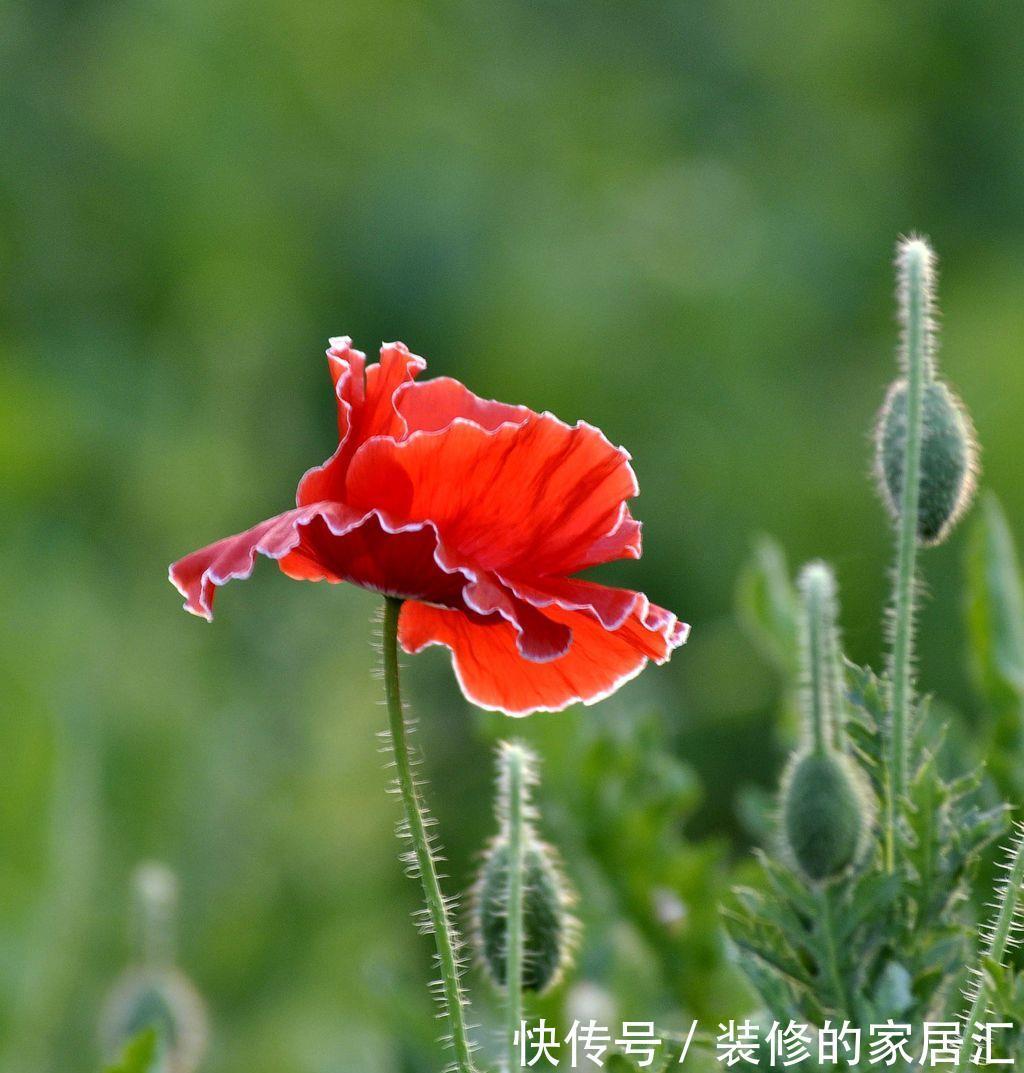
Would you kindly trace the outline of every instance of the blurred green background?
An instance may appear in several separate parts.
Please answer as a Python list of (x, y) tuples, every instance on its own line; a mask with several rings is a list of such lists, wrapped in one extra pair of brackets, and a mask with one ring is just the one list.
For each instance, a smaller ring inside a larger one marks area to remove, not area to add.
[[(625, 918), (661, 863), (629, 819), (633, 754), (651, 722), (678, 796), (665, 824), (675, 839), (686, 816), (684, 916), (673, 985), (678, 1009), (739, 1016), (750, 998), (709, 943), (723, 872), (750, 844), (736, 807), (745, 784), (772, 785), (783, 753), (774, 728), (780, 689), (733, 615), (735, 579), (756, 532), (775, 533), (795, 562), (825, 554), (839, 569), (849, 655), (877, 659), (890, 536), (868, 480), (868, 430), (893, 368), (891, 253), (896, 234), (916, 228), (932, 237), (942, 261), (943, 367), (970, 406), (983, 443), (985, 474), (1015, 520), (1022, 514), (1024, 279), (1024, 48), (1019, 5), (954, 3), (416, 2), (233, 0), (0, 1), (0, 405), (3, 631), (0, 647), (0, 1067), (7, 1073), (69, 1073), (96, 1068), (98, 1011), (113, 980), (129, 960), (129, 876), (140, 858), (165, 859), (181, 876), (180, 959), (211, 1009), (210, 1073), (436, 1073), (425, 945), (408, 923), (418, 895), (400, 873), (375, 732), (383, 726), (371, 642), (376, 599), (360, 590), (293, 584), (264, 562), (253, 582), (223, 592), (212, 628), (183, 614), (165, 575), (172, 558), (289, 506), (298, 476), (333, 450), (333, 404), (322, 352), (328, 335), (348, 333), (367, 351), (395, 337), (480, 393), (589, 420), (632, 451), (642, 488), (645, 558), (607, 571), (693, 623), (691, 644), (599, 709), (509, 722), (468, 709), (439, 650), (410, 661), (407, 690), (418, 712), (454, 887), (465, 886), (489, 831), (490, 749), (496, 737), (516, 731), (541, 747), (547, 775), (546, 832), (562, 844), (589, 918)], [(929, 686), (974, 717), (962, 640), (962, 535), (928, 557), (921, 671)], [(630, 1018), (656, 1016), (643, 928), (592, 929), (576, 980), (604, 988)], [(586, 793), (596, 794), (624, 825), (611, 846), (585, 831)], [(578, 985), (549, 1000), (552, 1011), (581, 998)]]

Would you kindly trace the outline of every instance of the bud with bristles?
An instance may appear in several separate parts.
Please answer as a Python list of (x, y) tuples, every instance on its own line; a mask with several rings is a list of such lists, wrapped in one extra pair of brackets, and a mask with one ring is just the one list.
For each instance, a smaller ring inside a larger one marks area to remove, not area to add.
[(799, 580), (801, 649), (800, 658), (805, 687), (801, 699), (804, 741), (788, 766), (781, 793), (781, 831), (784, 848), (792, 862), (810, 883), (820, 883), (838, 878), (858, 861), (873, 820), (870, 794), (863, 774), (849, 756), (845, 733), (844, 700), (837, 621), (836, 583), (831, 569), (825, 563), (813, 562), (804, 567)]
[[(544, 993), (557, 983), (571, 961), (578, 926), (570, 910), (574, 900), (555, 849), (539, 839), (534, 826), (536, 811), (529, 799), (529, 790), (536, 782), (535, 757), (521, 745), (505, 743), (500, 747), (498, 789), (496, 804), (499, 832), (486, 849), (472, 901), (473, 937), (480, 963), (496, 987), (508, 991), (510, 943), (518, 937), (521, 955), (519, 992)], [(518, 936), (508, 925), (518, 903)], [(518, 860), (518, 871), (513, 871), (513, 859)]]
[(830, 750), (819, 754), (808, 752), (796, 755), (784, 780), (782, 820), (786, 846), (793, 860), (807, 879), (815, 883), (838, 878), (858, 860), (870, 821), (870, 810), (866, 803), (860, 774), (848, 757)]
[[(904, 510), (905, 474), (909, 453), (919, 473), (915, 495), (917, 502), (916, 534), (919, 545), (928, 546), (942, 542), (969, 506), (975, 490), (978, 452), (971, 419), (955, 393), (938, 377), (936, 360), (935, 289), (935, 255), (924, 239), (914, 238), (900, 242), (897, 257), (898, 306), (902, 331), (899, 354), (902, 376), (891, 385), (875, 425), (875, 469), (880, 495), (893, 520), (898, 523)], [(909, 406), (911, 382), (919, 392), (913, 449), (909, 450), (910, 419)]]
[(115, 984), (106, 1001), (101, 1023), (101, 1034), (106, 1052), (114, 1056), (130, 1040), (146, 1029), (152, 1029), (157, 1036), (158, 1073), (194, 1073), (199, 1067), (207, 1045), (207, 1017), (203, 1002), (195, 988), (183, 973), (172, 967), (154, 968), (140, 967), (127, 970)]
[[(550, 846), (531, 839), (525, 848), (522, 869), (524, 893), (522, 915), (524, 954), (521, 986), (523, 991), (543, 993), (559, 981), (570, 959), (572, 946), (571, 903), (562, 871)], [(487, 850), (476, 894), (475, 917), (481, 961), (493, 983), (502, 990), (506, 987), (508, 926), (509, 844), (499, 836)]]
[(137, 963), (126, 970), (113, 986), (105, 1004), (100, 1029), (104, 1048), (111, 1055), (119, 1053), (125, 1043), (147, 1029), (154, 1029), (157, 1039), (157, 1073), (194, 1073), (200, 1066), (207, 1044), (207, 1016), (202, 998), (188, 979), (174, 964), (174, 928), (177, 900), (177, 879), (170, 869), (156, 861), (140, 865), (133, 878), (137, 939), (139, 954)]
[[(929, 546), (941, 543), (969, 507), (975, 491), (978, 453), (972, 423), (961, 401), (943, 381), (931, 381), (923, 386), (917, 537), (920, 545)], [(878, 418), (876, 433), (876, 471), (881, 497), (894, 520), (900, 516), (907, 426), (907, 382), (901, 378), (892, 384)]]

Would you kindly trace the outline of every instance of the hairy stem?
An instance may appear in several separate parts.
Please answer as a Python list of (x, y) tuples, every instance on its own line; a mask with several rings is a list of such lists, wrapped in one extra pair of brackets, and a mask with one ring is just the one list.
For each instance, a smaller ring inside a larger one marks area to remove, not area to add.
[(815, 753), (821, 755), (828, 751), (831, 744), (830, 714), (828, 707), (828, 692), (825, 679), (827, 674), (823, 650), (824, 640), (822, 597), (816, 586), (808, 585), (806, 595), (806, 618), (810, 707), (810, 723), (811, 743)]
[(435, 940), (445, 1012), (449, 1021), (456, 1073), (475, 1073), (465, 1016), (465, 1002), (459, 978), (458, 940), (441, 887), (427, 829), (425, 812), (413, 774), (408, 734), (401, 697), (397, 645), (397, 631), (401, 600), (386, 596), (383, 623), (383, 660), (385, 695), (399, 791), (403, 802), (407, 826), (424, 892), (428, 917)]
[(156, 862), (147, 862), (137, 869), (133, 882), (136, 906), (139, 949), (141, 962), (150, 966), (162, 968), (173, 965), (175, 958), (175, 928), (177, 909), (177, 880), (173, 872), (165, 866)]
[(524, 758), (520, 749), (511, 746), (506, 752), (505, 759), (508, 784), (508, 839), (509, 857), (506, 934), (507, 938), (506, 965), (506, 990), (507, 994), (506, 1027), (509, 1067), (510, 1073), (521, 1066), (515, 1036), (521, 1030), (523, 1015), (522, 981), (523, 973), (523, 867), (526, 819)]
[[(999, 893), (997, 917), (982, 934), (985, 940), (984, 955), (989, 960), (1004, 964), (1007, 953), (1019, 944), (1021, 897), (1024, 886), (1024, 828), (1019, 827), (1008, 858), (1002, 866), (1007, 871), (1007, 878)], [(973, 1000), (964, 1022), (963, 1045), (956, 1073), (962, 1073), (972, 1066), (971, 1057), (974, 1035), (987, 1013), (990, 997), (983, 965), (977, 971)]]
[(823, 562), (815, 561), (805, 565), (800, 575), (802, 649), (801, 662), (805, 696), (804, 719), (805, 745), (819, 756), (841, 746), (836, 734), (842, 734), (836, 723), (842, 711), (842, 687), (838, 647), (836, 585), (831, 568)]
[(838, 948), (835, 937), (835, 925), (831, 895), (827, 886), (823, 886), (820, 891), (826, 963), (830, 981), (834, 991), (838, 1008), (836, 1012), (840, 1014), (849, 1014), (849, 1004), (838, 961)]
[(837, 626), (833, 621), (827, 631), (825, 653), (827, 680), (826, 686), (830, 701), (831, 723), (831, 739), (830, 744), (839, 753), (849, 753), (849, 744), (846, 714), (846, 689), (842, 655)]
[(897, 808), (908, 784), (910, 736), (909, 719), (914, 651), (914, 608), (922, 430), (922, 407), (924, 387), (931, 374), (930, 305), (931, 252), (921, 240), (910, 240), (901, 247), (899, 258), (901, 312), (904, 323), (904, 358), (907, 386), (906, 436), (897, 543), (891, 664), (891, 740), (889, 749), (885, 817), (887, 870), (894, 871), (898, 852)]

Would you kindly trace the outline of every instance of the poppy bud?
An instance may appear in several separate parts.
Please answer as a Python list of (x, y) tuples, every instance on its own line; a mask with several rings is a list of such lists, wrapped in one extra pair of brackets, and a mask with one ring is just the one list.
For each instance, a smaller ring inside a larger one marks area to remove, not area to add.
[(190, 981), (178, 969), (141, 967), (127, 970), (114, 986), (105, 1005), (101, 1026), (104, 1046), (108, 1053), (115, 1054), (130, 1040), (146, 1029), (152, 1029), (156, 1034), (161, 1063), (158, 1068), (169, 1073), (193, 1073), (198, 1069), (206, 1048), (207, 1036), (207, 1017), (202, 999)]
[(171, 870), (158, 862), (149, 862), (138, 867), (133, 880), (139, 962), (127, 969), (114, 984), (105, 1003), (100, 1028), (104, 1048), (112, 1055), (119, 1052), (126, 1043), (148, 1028), (156, 1033), (160, 1073), (194, 1073), (201, 1063), (207, 1044), (207, 1016), (202, 998), (186, 976), (174, 964), (174, 928), (177, 905), (177, 878)]
[[(933, 380), (923, 386), (917, 536), (919, 544), (927, 546), (941, 543), (968, 507), (975, 491), (977, 463), (977, 448), (971, 421), (961, 401), (943, 381)], [(900, 516), (907, 427), (907, 381), (901, 378), (891, 386), (879, 416), (876, 429), (876, 472), (881, 496), (891, 516), (896, 520)]]
[[(571, 959), (578, 924), (570, 911), (573, 899), (555, 850), (538, 838), (534, 825), (538, 814), (530, 799), (530, 791), (537, 783), (536, 758), (520, 743), (502, 743), (498, 752), (498, 790), (494, 807), (500, 831), (486, 849), (472, 901), (473, 933), (479, 959), (497, 988), (508, 988), (510, 945), (516, 950), (512, 972), (519, 975), (521, 991), (544, 992), (558, 981)], [(509, 921), (514, 912), (521, 926), (510, 934)]]
[[(522, 853), (523, 885), (522, 926), (524, 948), (522, 990), (542, 993), (557, 983), (571, 960), (575, 923), (570, 912), (572, 899), (552, 847), (531, 838)], [(475, 895), (474, 908), (476, 943), (481, 961), (493, 983), (501, 989), (506, 986), (509, 867), (510, 856), (508, 841), (499, 836), (486, 852)]]
[(859, 768), (850, 758), (846, 732), (845, 703), (838, 623), (838, 602), (836, 580), (830, 567), (825, 562), (810, 562), (802, 569), (798, 583), (800, 598), (800, 664), (805, 687), (800, 699), (804, 726), (804, 744), (794, 755), (784, 777), (781, 798), (782, 843), (793, 863), (808, 881), (815, 883), (835, 879), (855, 863), (872, 822), (871, 798)]
[(782, 798), (782, 829), (785, 846), (797, 867), (810, 882), (824, 882), (839, 877), (857, 861), (871, 822), (869, 802), (864, 792), (860, 772), (845, 755), (829, 750), (795, 754), (784, 780)]

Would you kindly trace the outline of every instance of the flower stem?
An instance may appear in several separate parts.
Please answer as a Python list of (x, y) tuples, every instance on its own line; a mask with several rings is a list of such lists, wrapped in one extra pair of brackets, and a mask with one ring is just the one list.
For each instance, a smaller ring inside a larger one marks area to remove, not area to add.
[(800, 600), (800, 669), (803, 687), (803, 747), (820, 756), (833, 751), (846, 752), (844, 684), (838, 628), (838, 605), (836, 579), (832, 570), (824, 561), (811, 561), (802, 568), (798, 581)]
[(141, 962), (155, 968), (164, 968), (173, 965), (175, 960), (175, 928), (177, 909), (177, 880), (173, 872), (167, 867), (155, 861), (143, 864), (136, 871), (133, 882), (136, 906), (139, 952)]
[(427, 916), (436, 944), (436, 955), (441, 974), (440, 986), (449, 1023), (457, 1073), (475, 1073), (465, 1016), (465, 1002), (459, 978), (458, 937), (449, 915), (448, 904), (442, 892), (428, 832), (426, 815), (413, 774), (408, 734), (401, 697), (397, 644), (398, 619), (402, 600), (386, 596), (383, 621), (383, 659), (385, 694), (399, 790), (404, 806), (406, 823), (426, 901)]
[(849, 1014), (849, 1005), (838, 961), (838, 950), (835, 935), (835, 926), (831, 894), (827, 887), (823, 886), (820, 892), (826, 959), (831, 983), (834, 990), (838, 1014)]
[(891, 735), (885, 813), (887, 869), (894, 872), (898, 853), (897, 808), (908, 784), (910, 736), (909, 725), (914, 649), (914, 601), (919, 503), (923, 396), (925, 384), (931, 375), (930, 305), (932, 253), (922, 240), (911, 240), (901, 245), (898, 261), (900, 276), (900, 300), (904, 331), (903, 354), (907, 384), (906, 436), (897, 543), (891, 664)]
[(523, 969), (523, 868), (526, 816), (525, 800), (526, 792), (523, 752), (513, 745), (505, 750), (505, 759), (508, 793), (508, 845), (509, 853), (507, 911), (506, 991), (507, 995), (506, 1026), (509, 1072), (520, 1068), (520, 1059), (515, 1036), (522, 1029), (523, 1011), (522, 985)]
[(813, 565), (805, 570), (803, 578), (804, 586), (806, 645), (809, 703), (809, 726), (810, 744), (815, 754), (824, 755), (832, 745), (831, 714), (829, 709), (828, 674), (825, 652), (827, 625), (825, 621), (825, 598), (822, 590), (827, 578), (820, 567)]

